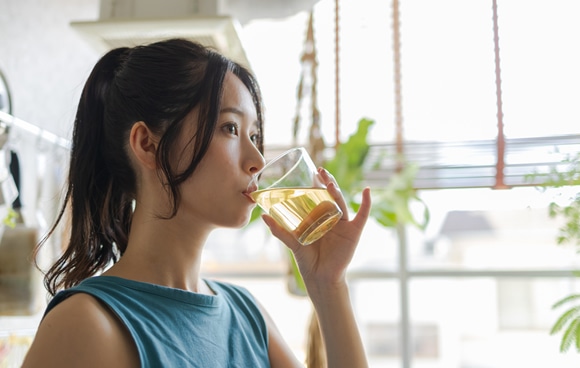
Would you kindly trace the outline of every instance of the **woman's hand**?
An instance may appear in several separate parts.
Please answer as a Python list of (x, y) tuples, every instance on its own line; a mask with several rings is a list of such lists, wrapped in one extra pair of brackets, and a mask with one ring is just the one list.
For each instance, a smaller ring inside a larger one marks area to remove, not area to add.
[(363, 229), (369, 216), (371, 206), (370, 189), (366, 187), (362, 193), (362, 202), (358, 212), (351, 221), (349, 217), (349, 213), (343, 196), (334, 178), (324, 168), (318, 168), (319, 175), (331, 195), (335, 200), (343, 212), (342, 218), (330, 231), (317, 241), (307, 246), (301, 245), (292, 234), (280, 226), (269, 215), (262, 215), (263, 219), (274, 235), (278, 238), (293, 252), (309, 293), (317, 290), (343, 286), (345, 280), (345, 272), (353, 256), (357, 246)]
[(328, 367), (369, 367), (352, 307), (345, 275), (347, 267), (351, 261), (359, 241), (363, 229), (369, 216), (371, 206), (370, 189), (366, 187), (362, 193), (362, 202), (357, 214), (350, 220), (346, 203), (334, 178), (325, 169), (319, 169), (319, 175), (331, 195), (336, 201), (343, 213), (343, 217), (330, 231), (317, 241), (307, 246), (301, 245), (292, 234), (280, 226), (268, 215), (262, 216), (274, 235), (280, 239), (294, 254), (310, 298), (314, 305), (325, 347)]

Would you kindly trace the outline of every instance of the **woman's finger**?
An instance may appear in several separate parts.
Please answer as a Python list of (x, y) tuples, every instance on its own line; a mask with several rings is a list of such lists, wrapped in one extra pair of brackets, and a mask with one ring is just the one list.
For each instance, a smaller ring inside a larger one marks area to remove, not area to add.
[(344, 197), (342, 193), (338, 184), (333, 176), (327, 170), (323, 168), (318, 169), (319, 174), (323, 180), (323, 181), (326, 186), (328, 191), (336, 202), (339, 207), (343, 213), (342, 219), (347, 220), (349, 219), (348, 210)]
[(343, 196), (338, 186), (334, 182), (330, 182), (327, 186), (327, 190), (331, 195), (341, 210), (343, 214), (342, 217), (343, 220), (348, 220), (349, 218), (349, 214), (347, 206)]
[(273, 235), (282, 241), (290, 250), (294, 251), (300, 248), (301, 244), (297, 241), (292, 233), (288, 231), (280, 225), (270, 216), (264, 213), (261, 217), (265, 223), (269, 228)]

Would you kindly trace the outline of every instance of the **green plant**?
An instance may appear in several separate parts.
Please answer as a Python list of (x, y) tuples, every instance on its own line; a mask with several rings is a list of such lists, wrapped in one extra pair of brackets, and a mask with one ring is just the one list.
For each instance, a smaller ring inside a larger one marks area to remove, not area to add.
[[(391, 177), (384, 187), (373, 187), (371, 217), (384, 227), (389, 228), (394, 228), (400, 225), (409, 224), (424, 230), (430, 219), (430, 212), (425, 203), (420, 199), (414, 186), (414, 182), (418, 169), (417, 165), (400, 161), (401, 170)], [(336, 150), (333, 158), (324, 162), (323, 166), (334, 176), (349, 207), (356, 212), (360, 206), (360, 194), (364, 185), (364, 168), (377, 168), (384, 157), (379, 157), (377, 162), (367, 162), (370, 148), (367, 137), (370, 129), (375, 122), (371, 119), (363, 118), (358, 121), (357, 129), (346, 142), (340, 144)], [(288, 287), (291, 293), (298, 295), (306, 295), (305, 286), (293, 256), (289, 250), (288, 255), (290, 261)], [(250, 223), (252, 223), (261, 216), (262, 211), (257, 205), (251, 214)], [(422, 214), (418, 220), (411, 210), (411, 204), (417, 204), (422, 210)]]
[[(394, 174), (384, 186), (372, 188), (373, 200), (371, 215), (382, 226), (390, 228), (405, 224), (410, 224), (422, 229), (426, 227), (430, 218), (430, 214), (428, 208), (418, 195), (413, 183), (419, 167), (411, 163), (401, 162), (401, 170)], [(376, 168), (384, 158), (380, 157), (377, 162), (367, 162), (370, 148), (367, 138), (369, 130), (374, 124), (373, 120), (364, 118), (359, 120), (357, 129), (346, 142), (339, 145), (332, 160), (327, 161), (323, 166), (333, 174), (343, 193), (347, 202), (353, 211), (358, 211), (360, 204), (358, 197), (363, 188), (365, 167)], [(423, 207), (421, 219), (416, 219), (411, 209), (413, 202)]]
[[(417, 173), (418, 167), (412, 164), (404, 164), (400, 171), (393, 175), (385, 186), (372, 188), (372, 202), (371, 217), (384, 227), (392, 228), (405, 224), (410, 224), (424, 230), (431, 218), (428, 208), (418, 195), (413, 183)], [(334, 176), (349, 207), (356, 212), (360, 206), (360, 194), (364, 186), (364, 170), (369, 167), (376, 168), (380, 163), (381, 158), (376, 162), (368, 162), (370, 146), (367, 139), (370, 128), (374, 125), (374, 120), (364, 118), (359, 120), (357, 129), (346, 142), (340, 144), (337, 148), (333, 158), (325, 162), (322, 166)], [(306, 290), (293, 256), (290, 254), (291, 267), (290, 268), (292, 277), (289, 284), (291, 292), (298, 295), (306, 295)], [(413, 202), (422, 207), (422, 215), (420, 219), (416, 219), (411, 209)]]
[(565, 311), (557, 320), (555, 324), (552, 327), (550, 334), (554, 335), (563, 331), (560, 346), (560, 352), (567, 352), (573, 344), (575, 346), (576, 350), (580, 352), (580, 305), (574, 305), (574, 302), (578, 302), (580, 298), (580, 294), (572, 294), (555, 303), (552, 308), (558, 308), (566, 304), (573, 304), (573, 306)]
[[(560, 352), (567, 352), (574, 344), (576, 351), (580, 352), (580, 294), (572, 294), (557, 301), (552, 307), (552, 309), (558, 309), (566, 305), (572, 305), (561, 314), (552, 327), (550, 331), (551, 336), (562, 332), (560, 347)], [(576, 192), (573, 196), (569, 197), (564, 205), (553, 202), (550, 203), (548, 211), (551, 218), (559, 217), (563, 217), (564, 223), (558, 230), (556, 241), (558, 245), (568, 244), (577, 247), (580, 253), (580, 192)], [(546, 180), (539, 185), (539, 189), (572, 187), (580, 185), (580, 153), (574, 155), (570, 155), (563, 160), (559, 166), (564, 169), (552, 168), (549, 173), (544, 175)], [(542, 175), (535, 173), (528, 175), (527, 179), (530, 180), (536, 179)], [(580, 276), (580, 272), (574, 272), (575, 277)]]

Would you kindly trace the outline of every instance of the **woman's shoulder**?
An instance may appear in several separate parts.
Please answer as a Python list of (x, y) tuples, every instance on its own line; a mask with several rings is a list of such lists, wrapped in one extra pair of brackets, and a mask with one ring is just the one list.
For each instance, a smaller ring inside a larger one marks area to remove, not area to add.
[(129, 333), (122, 323), (112, 314), (108, 308), (95, 298), (85, 293), (76, 293), (63, 300), (47, 312), (39, 326), (37, 333), (22, 367), (51, 366), (67, 367), (78, 366), (88, 367), (97, 366), (112, 366), (124, 362), (123, 366), (140, 366), (137, 351)]
[(215, 280), (210, 280), (206, 279), (205, 282), (210, 288), (213, 292), (234, 302), (237, 304), (241, 303), (246, 304), (256, 304), (256, 299), (249, 289), (244, 286), (231, 283), (223, 281)]

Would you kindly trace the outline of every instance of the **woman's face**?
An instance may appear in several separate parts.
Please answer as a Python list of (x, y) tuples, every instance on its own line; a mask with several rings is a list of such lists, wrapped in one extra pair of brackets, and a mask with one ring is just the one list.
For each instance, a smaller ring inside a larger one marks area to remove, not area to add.
[[(179, 207), (178, 216), (186, 221), (195, 221), (195, 223), (206, 223), (211, 227), (242, 227), (249, 221), (251, 210), (256, 204), (246, 195), (245, 191), (251, 179), (251, 175), (263, 167), (264, 159), (256, 146), (260, 133), (256, 111), (251, 94), (237, 76), (229, 71), (225, 78), (220, 111), (213, 137), (207, 152), (193, 174), (181, 187), (182, 200)], [(195, 109), (191, 119), (197, 119)], [(183, 165), (187, 165), (187, 160), (182, 160)], [(190, 132), (184, 134), (190, 137)]]

